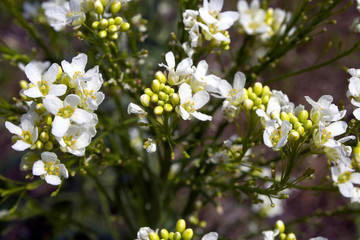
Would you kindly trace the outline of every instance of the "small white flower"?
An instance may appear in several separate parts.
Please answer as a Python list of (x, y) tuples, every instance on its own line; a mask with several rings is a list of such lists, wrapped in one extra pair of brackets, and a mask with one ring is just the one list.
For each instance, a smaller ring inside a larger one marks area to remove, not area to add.
[(60, 164), (60, 162), (56, 154), (51, 152), (45, 152), (41, 153), (41, 160), (36, 161), (33, 166), (32, 171), (33, 175), (40, 176), (45, 179), (45, 181), (49, 184), (54, 185), (58, 185), (62, 182), (61, 181), (60, 177), (62, 176), (66, 178), (68, 178), (68, 172), (64, 164)]
[(43, 101), (44, 106), (47, 110), (49, 112), (55, 115), (52, 125), (52, 129), (51, 133), (57, 137), (63, 137), (66, 132), (69, 128), (72, 121), (78, 124), (82, 124), (90, 122), (93, 118), (92, 114), (84, 110), (77, 107), (80, 102), (81, 102), (80, 97), (74, 94), (70, 94), (65, 98), (64, 102), (58, 98), (52, 95), (46, 96)]
[(274, 151), (277, 151), (287, 143), (289, 130), (290, 131), (292, 129), (292, 125), (286, 120), (284, 121), (280, 124), (275, 120), (270, 120), (266, 121), (266, 127), (263, 135), (263, 139), (266, 146), (273, 148)]
[(23, 92), (27, 97), (35, 98), (44, 97), (48, 95), (61, 96), (65, 94), (67, 87), (63, 84), (52, 84), (55, 82), (59, 72), (59, 65), (55, 63), (50, 66), (50, 67), (44, 75), (42, 75), (42, 71), (41, 67), (37, 64), (33, 63), (29, 63), (25, 68), (25, 73), (30, 81), (34, 86), (27, 89)]
[(271, 113), (276, 112), (280, 114), (283, 111), (287, 113), (295, 111), (294, 110), (294, 105), (291, 101), (290, 103), (288, 96), (281, 91), (273, 90), (269, 99), (267, 107), (266, 112), (270, 117), (271, 115)]
[(279, 233), (279, 229), (274, 229), (276, 230), (270, 231), (272, 230), (264, 231), (262, 233), (264, 236), (264, 240), (274, 240), (277, 235), (278, 237)]
[(170, 85), (176, 85), (180, 84), (185, 81), (190, 77), (193, 72), (192, 65), (193, 63), (191, 58), (186, 58), (181, 61), (175, 69), (175, 57), (172, 51), (166, 53), (165, 57), (167, 65), (166, 65), (162, 63), (158, 65), (161, 67), (165, 67), (168, 71), (169, 72), (168, 76), (168, 80)]
[(54, 28), (55, 31), (59, 31), (63, 29), (65, 27), (67, 19), (67, 13), (70, 12), (70, 5), (68, 1), (64, 0), (55, 0), (51, 1), (43, 2), (41, 6), (44, 10), (45, 16), (50, 25)]
[(145, 118), (147, 116), (147, 112), (140, 107), (139, 105), (132, 103), (131, 102), (128, 106), (127, 110), (128, 114), (135, 114), (139, 116), (141, 118)]
[(150, 240), (149, 235), (151, 233), (155, 231), (148, 227), (143, 227), (141, 228), (140, 228), (137, 234), (137, 239), (135, 240)]
[(355, 188), (353, 184), (360, 184), (360, 173), (354, 172), (354, 170), (348, 167), (341, 163), (337, 166), (335, 166), (331, 167), (332, 178), (335, 184), (337, 184), (339, 188), (340, 193), (345, 197), (350, 198), (354, 196), (355, 192)]
[(156, 143), (153, 139), (149, 138), (144, 142), (143, 148), (146, 149), (147, 152), (152, 153), (156, 152), (157, 146), (156, 147)]
[(213, 95), (213, 96), (221, 98), (226, 98), (231, 104), (236, 105), (240, 104), (242, 100), (241, 97), (243, 96), (246, 79), (245, 75), (241, 72), (237, 72), (235, 75), (233, 85), (232, 87), (226, 80), (221, 80), (217, 87), (218, 89), (218, 95), (214, 94)]
[(264, 33), (268, 31), (270, 27), (265, 23), (266, 14), (265, 10), (261, 9), (260, 6), (259, 0), (254, 0), (252, 1), (250, 7), (247, 2), (248, 1), (243, 0), (239, 0), (237, 4), (237, 8), (240, 14), (239, 17), (239, 23), (240, 23), (247, 35), (252, 35)]
[(34, 123), (29, 114), (26, 114), (21, 117), (21, 121), (20, 126), (17, 126), (12, 123), (7, 121), (5, 122), (5, 126), (12, 134), (16, 134), (19, 138), (20, 139), (16, 141), (16, 143), (12, 145), (12, 148), (17, 151), (23, 151), (33, 146), (37, 140), (38, 136), (38, 128), (34, 126)]
[(321, 120), (319, 123), (319, 128), (314, 130), (313, 137), (315, 144), (318, 148), (326, 147), (333, 148), (337, 147), (341, 145), (341, 143), (335, 140), (334, 137), (338, 136), (346, 132), (347, 127), (347, 123), (343, 121), (340, 121), (334, 122), (329, 125), (325, 127), (325, 125)]
[(84, 130), (84, 129), (79, 126), (75, 125), (70, 125), (69, 129), (66, 132), (63, 137), (56, 137), (56, 138), (60, 145), (63, 152), (68, 152), (74, 155), (79, 156), (84, 156), (85, 152), (85, 148), (90, 144), (91, 140), (91, 136), (89, 132), (85, 131)]
[(202, 238), (201, 240), (217, 240), (218, 238), (218, 233), (214, 232), (210, 232), (210, 233), (205, 234)]
[(345, 116), (346, 112), (346, 110), (339, 111), (337, 106), (333, 104), (332, 105), (333, 97), (329, 95), (325, 95), (321, 96), (317, 102), (316, 102), (306, 95), (305, 98), (310, 105), (312, 105), (312, 108), (310, 112), (310, 119), (316, 124), (320, 122), (321, 121), (323, 121), (325, 125), (332, 121), (337, 121), (341, 119)]
[(201, 90), (205, 90), (211, 93), (215, 93), (218, 92), (217, 88), (219, 83), (221, 79), (218, 77), (214, 75), (206, 75), (206, 74), (208, 70), (208, 65), (205, 60), (201, 60), (198, 64), (196, 68), (194, 66), (193, 69), (194, 69), (193, 76), (188, 83), (191, 87), (193, 92), (197, 92)]
[(189, 120), (192, 116), (202, 121), (211, 121), (212, 117), (199, 112), (197, 110), (204, 106), (209, 100), (210, 98), (209, 94), (204, 90), (202, 90), (196, 93), (192, 96), (192, 92), (191, 87), (186, 83), (182, 83), (179, 88), (180, 104), (179, 108), (181, 117), (185, 120)]

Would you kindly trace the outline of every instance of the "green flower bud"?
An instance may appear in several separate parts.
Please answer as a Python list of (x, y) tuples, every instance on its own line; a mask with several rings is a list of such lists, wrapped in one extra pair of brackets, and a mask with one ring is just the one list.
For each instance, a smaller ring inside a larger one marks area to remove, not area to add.
[(107, 37), (107, 31), (105, 30), (103, 30), (98, 33), (99, 37), (103, 39)]
[(104, 11), (104, 7), (102, 3), (98, 0), (96, 1), (95, 1), (94, 5), (94, 9), (95, 13), (100, 14), (102, 14)]
[(249, 93), (249, 99), (253, 100), (254, 102), (257, 98), (257, 96), (253, 91), (250, 95)]
[(122, 18), (118, 16), (118, 18), (117, 16), (114, 20), (115, 22), (116, 23), (114, 24), (119, 26), (121, 23), (122, 25), (123, 19)]
[(171, 94), (171, 87), (167, 85), (161, 90), (167, 94)]
[(281, 112), (280, 115), (280, 119), (283, 121), (287, 120), (288, 122), (290, 119), (289, 115), (285, 112)]
[(299, 122), (297, 122), (295, 123), (293, 128), (296, 129), (300, 128), (301, 127), (302, 127), (301, 123)]
[(104, 18), (100, 20), (99, 25), (100, 29), (106, 29), (108, 26), (108, 20)]
[(121, 4), (120, 1), (115, 1), (117, 2), (113, 2), (111, 5), (110, 9), (111, 13), (115, 15), (121, 8)]
[(171, 88), (170, 89), (170, 94), (174, 93), (175, 91), (175, 89)]
[(118, 31), (118, 29), (116, 25), (109, 25), (108, 29), (106, 30), (110, 33), (116, 33), (114, 32)]
[(162, 91), (160, 91), (159, 94), (158, 93), (160, 99), (166, 101), (169, 99), (169, 96), (165, 93)]
[(263, 86), (261, 95), (264, 96), (271, 94), (270, 93), (270, 88), (267, 86)]
[(163, 90), (165, 88), (165, 84), (163, 83), (161, 83), (159, 89), (159, 90)]
[(44, 143), (42, 141), (38, 140), (37, 142), (36, 140), (35, 147), (36, 149), (40, 150), (44, 148)]
[(260, 82), (256, 82), (254, 85), (254, 93), (259, 96), (261, 95), (263, 87), (261, 83)]
[(279, 236), (280, 240), (285, 240), (286, 238), (286, 234), (285, 233), (281, 233)]
[[(292, 124), (296, 124), (294, 123), (298, 122), (298, 118), (295, 116), (291, 116), (290, 119), (290, 123)], [(291, 113), (287, 114), (290, 115), (290, 114)]]
[(303, 110), (299, 113), (298, 117), (299, 121), (303, 123), (306, 121), (307, 121), (309, 114), (308, 116), (308, 111), (304, 110)]
[(186, 228), (186, 223), (184, 219), (179, 219), (176, 224), (176, 231), (180, 233), (183, 233)]
[(162, 106), (156, 106), (154, 109), (154, 113), (157, 115), (161, 115), (162, 114), (164, 110)]
[(53, 122), (51, 115), (47, 115), (45, 118), (45, 123), (50, 126), (52, 125), (52, 120)]
[(177, 93), (173, 93), (171, 97), (171, 103), (174, 105), (178, 105), (180, 102), (180, 98), (178, 94)]
[(152, 240), (159, 240), (159, 236), (154, 232), (151, 232), (149, 235), (149, 239)]
[(166, 229), (162, 229), (160, 232), (161, 238), (167, 240), (169, 237), (169, 233)]
[(37, 113), (41, 115), (42, 114), (46, 112), (46, 109), (42, 103), (38, 103), (35, 108), (35, 110)]
[(248, 111), (251, 110), (254, 104), (252, 100), (250, 99), (245, 99), (243, 105), (244, 109)]
[(25, 89), (26, 91), (28, 84), (28, 82), (24, 80), (21, 80), (19, 83), (21, 89)]
[(40, 136), (39, 136), (41, 141), (45, 142), (49, 141), (50, 137), (48, 133), (44, 131), (45, 132), (41, 132)]
[(256, 98), (254, 102), (255, 107), (256, 106), (260, 106), (258, 105), (262, 104), (261, 98)]
[(149, 95), (150, 97), (155, 94), (154, 93), (150, 88), (149, 88), (147, 88), (144, 90), (145, 94)]
[(45, 143), (44, 148), (46, 151), (51, 151), (53, 148), (53, 142), (51, 141), (49, 141)]
[(264, 112), (266, 108), (265, 105), (262, 104), (258, 106), (258, 108), (263, 110)]
[(296, 237), (294, 233), (289, 233), (286, 238), (286, 240), (296, 240)]
[(285, 226), (282, 220), (278, 220), (275, 225), (275, 229), (278, 229), (280, 233), (284, 233), (285, 231)]
[(193, 230), (189, 228), (185, 230), (182, 234), (183, 239), (186, 240), (190, 240), (193, 236)]
[(99, 23), (100, 25), (99, 21), (94, 21), (92, 24), (92, 28), (96, 30), (97, 29), (99, 28)]
[(263, 96), (261, 97), (262, 103), (267, 104), (269, 100), (270, 96), (268, 95)]
[(160, 106), (164, 106), (165, 104), (166, 103), (162, 100), (160, 100), (156, 103)]
[(115, 22), (114, 18), (110, 18), (109, 17), (108, 22), (109, 27), (110, 25), (114, 25), (115, 23)]
[(173, 240), (174, 238), (174, 234), (175, 236), (174, 232), (170, 232), (169, 235), (169, 240)]
[(114, 40), (118, 39), (118, 34), (116, 33), (114, 33), (110, 35), (109, 38), (110, 40)]
[(304, 127), (301, 126), (295, 130), (302, 136), (305, 132), (305, 131)]
[(167, 112), (171, 112), (173, 110), (173, 106), (170, 104), (166, 103), (164, 106), (164, 110)]
[(11, 141), (14, 143), (16, 143), (19, 139), (20, 141), (20, 137), (18, 135), (14, 135), (11, 137)]
[(146, 94), (142, 94), (140, 97), (140, 101), (143, 106), (145, 107), (149, 107), (150, 105), (150, 96)]
[(353, 153), (355, 162), (358, 164), (360, 164), (360, 143), (358, 143), (356, 147), (353, 148)]
[(175, 232), (174, 236), (174, 240), (180, 240), (181, 238), (181, 234), (179, 232)]
[(130, 28), (130, 24), (126, 22), (122, 24), (120, 28), (120, 30), (124, 32), (129, 30)]
[[(253, 92), (253, 88), (251, 87), (250, 86), (247, 90), (248, 96), (250, 96), (250, 94), (254, 93)], [(249, 97), (249, 98), (250, 98), (251, 97)]]
[(310, 120), (306, 120), (303, 124), (304, 129), (307, 130), (311, 128), (312, 126), (312, 121)]
[(165, 84), (166, 82), (166, 78), (164, 74), (162, 73), (164, 72), (158, 71), (157, 71), (155, 75), (155, 78), (160, 81), (160, 82)]
[(156, 103), (157, 103), (159, 99), (158, 100), (158, 95), (157, 94), (153, 94), (151, 97), (151, 102)]
[(156, 79), (155, 78), (152, 82), (151, 86), (152, 90), (156, 93), (158, 93), (160, 89), (160, 82)]

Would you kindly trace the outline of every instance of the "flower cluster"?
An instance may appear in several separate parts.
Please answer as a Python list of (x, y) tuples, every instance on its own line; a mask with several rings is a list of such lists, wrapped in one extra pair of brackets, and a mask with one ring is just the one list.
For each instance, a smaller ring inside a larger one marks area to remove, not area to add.
[(123, 21), (121, 17), (117, 15), (121, 8), (121, 4), (120, 0), (105, 1), (95, 0), (83, 0), (85, 1), (73, 0), (68, 1), (62, 0), (60, 1), (54, 1), (43, 3), (42, 6), (46, 17), (51, 26), (57, 31), (63, 29), (66, 25), (73, 26), (74, 29), (79, 29), (84, 24), (91, 27), (100, 38), (107, 38), (110, 40), (117, 40), (119, 31), (128, 31), (130, 27), (129, 23)]
[(25, 68), (25, 73), (30, 83), (24, 84), (20, 94), (25, 101), (28, 111), (21, 118), (19, 127), (7, 121), (5, 123), (6, 128), (15, 135), (13, 138), (14, 144), (12, 148), (18, 151), (23, 151), (27, 149), (35, 149), (41, 152), (41, 159), (33, 164), (33, 175), (42, 175), (49, 184), (57, 185), (60, 184), (59, 176), (68, 176), (65, 166), (58, 159), (56, 153), (50, 152), (59, 148), (63, 152), (67, 152), (76, 156), (83, 156), (85, 153), (85, 149), (91, 142), (96, 133), (97, 116), (94, 112), (104, 99), (104, 94), (99, 90), (103, 82), (102, 76), (99, 72), (98, 66), (86, 71), (87, 55), (81, 53), (72, 59), (72, 62), (62, 61), (61, 67), (55, 63), (46, 70), (46, 65), (30, 62)]

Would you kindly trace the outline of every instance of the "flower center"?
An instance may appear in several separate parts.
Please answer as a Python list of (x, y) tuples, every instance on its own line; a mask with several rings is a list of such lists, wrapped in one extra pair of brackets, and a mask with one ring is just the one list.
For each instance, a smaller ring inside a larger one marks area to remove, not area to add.
[(236, 89), (231, 89), (229, 92), (228, 97), (231, 98), (235, 97), (238, 92), (240, 92)]
[(63, 108), (60, 109), (57, 115), (62, 117), (65, 118), (70, 118), (74, 112), (75, 110), (76, 109), (72, 108), (68, 105), (67, 107)]
[(278, 130), (279, 131), (273, 130), (273, 131), (270, 137), (272, 143), (274, 147), (275, 147), (281, 138), (282, 132), (279, 127)]
[(87, 91), (89, 90), (84, 89), (84, 94), (86, 97), (87, 98), (92, 97), (90, 98), (96, 99), (96, 97), (94, 95), (95, 91), (93, 90)]
[(188, 102), (181, 105), (187, 112), (191, 113), (195, 112), (194, 103), (195, 102), (189, 101)]
[(45, 172), (46, 170), (49, 175), (54, 175), (59, 176), (59, 169), (60, 169), (58, 165), (59, 165), (59, 160), (55, 161), (57, 162), (45, 162), (44, 160), (44, 166)]
[(325, 127), (322, 131), (321, 140), (321, 144), (323, 144), (329, 140), (330, 138), (331, 140), (331, 132), (327, 132)]
[(42, 78), (42, 80), (37, 82), (38, 84), (39, 89), (41, 93), (45, 96), (47, 95), (50, 89), (49, 84), (48, 86), (48, 81), (44, 81)]
[(32, 135), (28, 129), (28, 131), (24, 131), (23, 129), (21, 136), (22, 134), (23, 141), (29, 144), (32, 144), (33, 140), (33, 139)]
[(63, 139), (65, 143), (68, 147), (72, 147), (76, 142), (76, 140), (73, 140), (73, 136), (64, 136)]
[(347, 171), (345, 172), (339, 176), (338, 181), (339, 184), (341, 184), (345, 183), (351, 179), (351, 172), (349, 171)]
[(81, 71), (76, 71), (73, 76), (73, 80), (77, 79), (78, 77), (82, 77), (83, 75)]

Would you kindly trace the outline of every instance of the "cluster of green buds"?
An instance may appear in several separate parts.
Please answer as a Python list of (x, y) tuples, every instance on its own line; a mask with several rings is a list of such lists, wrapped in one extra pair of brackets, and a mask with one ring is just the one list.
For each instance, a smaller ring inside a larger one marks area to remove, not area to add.
[(256, 82), (253, 86), (246, 89), (244, 89), (244, 92), (243, 109), (247, 111), (256, 111), (257, 109), (261, 109), (265, 111), (268, 102), (270, 98), (271, 94), (270, 88), (267, 86), (263, 86), (260, 82)]
[(108, 5), (105, 0), (95, 0), (93, 7), (93, 11), (95, 16), (95, 20), (92, 20), (91, 25), (92, 29), (96, 32), (99, 37), (103, 39), (107, 38), (110, 40), (117, 40), (119, 31), (125, 32), (130, 29), (130, 23), (124, 22), (121, 17), (117, 15), (121, 8), (121, 1), (111, 1), (110, 6), (110, 10), (112, 15), (110, 18), (106, 18), (104, 13), (107, 6)]
[(169, 85), (168, 86), (166, 77), (163, 72), (159, 71), (155, 73), (155, 79), (152, 81), (151, 88), (145, 88), (144, 93), (140, 97), (141, 104), (145, 107), (153, 107), (155, 115), (162, 115), (164, 112), (171, 113), (180, 102), (180, 98), (178, 94), (174, 92), (176, 90)]
[(153, 232), (149, 234), (149, 239), (152, 240), (182, 240), (180, 239), (187, 240), (191, 240), (193, 236), (193, 230), (190, 228), (186, 228), (186, 224), (185, 220), (181, 219), (177, 221), (176, 227), (176, 231), (174, 232), (170, 232), (166, 229), (161, 229), (160, 233), (160, 237), (157, 233)]
[(296, 240), (296, 237), (294, 233), (290, 233), (286, 234), (285, 231), (285, 226), (282, 220), (278, 220), (275, 225), (275, 229), (279, 230), (279, 239), (282, 240)]
[(292, 128), (293, 128), (289, 133), (289, 140), (292, 141), (296, 141), (302, 136), (310, 130), (312, 129), (313, 123), (309, 118), (308, 120), (309, 115), (308, 111), (304, 109), (299, 112), (297, 116), (294, 114), (290, 112), (291, 113), (281, 112), (280, 114), (280, 118), (282, 121), (286, 120), (290, 122), (292, 124)]

